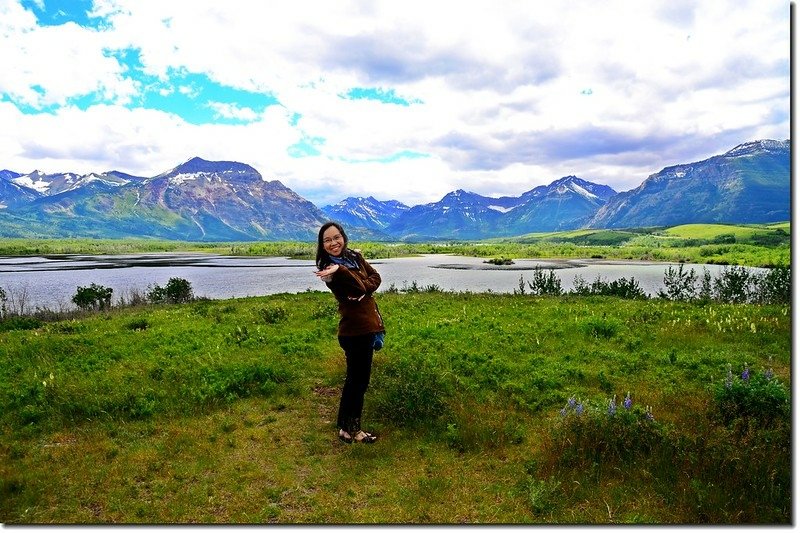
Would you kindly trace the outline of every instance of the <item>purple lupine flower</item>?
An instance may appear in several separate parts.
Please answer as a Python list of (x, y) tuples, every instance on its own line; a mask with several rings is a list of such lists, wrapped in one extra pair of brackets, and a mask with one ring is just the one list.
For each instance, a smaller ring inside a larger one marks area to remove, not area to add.
[(632, 405), (632, 400), (630, 396), (630, 392), (628, 392), (623, 403), (623, 405), (626, 410), (630, 410)]
[(577, 415), (581, 415), (584, 411), (584, 407), (582, 402), (576, 406), (575, 411)]
[(616, 401), (616, 397), (615, 395), (609, 403), (608, 412), (609, 416), (614, 416), (616, 413), (617, 406)]
[(560, 410), (560, 415), (561, 417), (565, 417), (567, 413), (567, 408), (566, 406)]
[(770, 365), (768, 369), (764, 374), (767, 380), (771, 380), (774, 376), (774, 373), (772, 367), (772, 357), (770, 354), (769, 359), (769, 365)]
[(748, 381), (750, 376), (750, 372), (749, 368), (746, 363), (745, 366), (743, 373), (742, 371), (741, 379), (744, 381)]
[(576, 399), (574, 397), (570, 397), (568, 401), (569, 408), (570, 407), (574, 409), (577, 403)]

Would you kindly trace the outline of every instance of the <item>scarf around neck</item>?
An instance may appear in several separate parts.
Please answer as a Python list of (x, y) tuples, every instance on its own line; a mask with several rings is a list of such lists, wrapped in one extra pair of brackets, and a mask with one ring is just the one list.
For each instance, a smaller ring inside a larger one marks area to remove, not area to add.
[(359, 267), (357, 261), (354, 257), (346, 257), (344, 251), (341, 256), (338, 257), (330, 255), (328, 256), (333, 263), (347, 267), (349, 269), (358, 269)]

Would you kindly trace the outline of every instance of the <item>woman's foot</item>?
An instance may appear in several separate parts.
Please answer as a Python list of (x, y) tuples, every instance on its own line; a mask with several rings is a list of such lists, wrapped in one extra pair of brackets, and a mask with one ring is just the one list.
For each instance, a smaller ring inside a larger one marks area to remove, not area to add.
[(340, 440), (348, 444), (353, 442), (353, 438), (352, 437), (349, 433), (342, 429), (340, 429), (338, 435), (339, 440)]
[(377, 436), (371, 434), (363, 431), (359, 431), (356, 435), (354, 439), (356, 442), (372, 444), (377, 440)]

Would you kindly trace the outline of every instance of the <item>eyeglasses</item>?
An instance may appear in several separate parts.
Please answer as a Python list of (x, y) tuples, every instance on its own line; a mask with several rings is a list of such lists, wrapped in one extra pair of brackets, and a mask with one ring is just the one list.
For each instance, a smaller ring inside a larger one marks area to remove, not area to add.
[(342, 242), (343, 238), (341, 234), (336, 234), (338, 235), (335, 235), (331, 238), (324, 238), (323, 241), (324, 244), (330, 244), (335, 241), (338, 242)]

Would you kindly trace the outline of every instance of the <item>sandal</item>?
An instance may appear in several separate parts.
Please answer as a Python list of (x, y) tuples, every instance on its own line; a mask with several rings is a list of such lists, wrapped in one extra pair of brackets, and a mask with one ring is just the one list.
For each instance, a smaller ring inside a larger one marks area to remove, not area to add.
[(342, 429), (340, 429), (338, 435), (339, 440), (349, 444), (353, 442), (353, 439), (351, 435)]
[(354, 439), (357, 442), (369, 444), (376, 442), (377, 436), (363, 431), (359, 431)]

